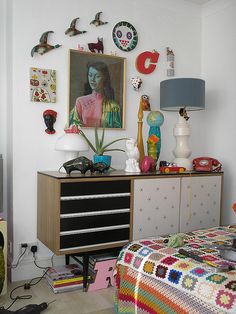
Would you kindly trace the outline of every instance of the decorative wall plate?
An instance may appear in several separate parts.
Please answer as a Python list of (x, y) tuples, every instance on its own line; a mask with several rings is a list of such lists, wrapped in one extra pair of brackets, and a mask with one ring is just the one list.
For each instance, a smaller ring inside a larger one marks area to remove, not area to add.
[(120, 49), (124, 51), (129, 51), (133, 50), (136, 46), (138, 41), (138, 37), (137, 32), (133, 25), (125, 21), (121, 21), (114, 26), (112, 34), (113, 40), (116, 46)]

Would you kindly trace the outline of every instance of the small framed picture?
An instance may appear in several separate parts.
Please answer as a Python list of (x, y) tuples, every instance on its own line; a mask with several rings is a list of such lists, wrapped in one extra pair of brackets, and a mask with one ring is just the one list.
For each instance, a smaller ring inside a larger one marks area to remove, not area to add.
[(95, 53), (91, 53), (74, 50), (69, 50), (69, 125), (75, 124), (79, 126), (87, 128), (92, 127), (108, 128), (121, 129), (125, 129), (125, 91), (126, 59), (124, 58), (111, 55), (107, 55)]
[(32, 102), (56, 103), (56, 71), (51, 69), (30, 68), (30, 98)]

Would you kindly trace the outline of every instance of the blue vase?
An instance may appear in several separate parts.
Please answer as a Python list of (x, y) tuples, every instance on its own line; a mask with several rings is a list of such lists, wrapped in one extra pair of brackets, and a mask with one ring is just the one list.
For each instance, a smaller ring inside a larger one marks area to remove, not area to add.
[(94, 155), (93, 158), (94, 163), (102, 162), (108, 165), (109, 166), (111, 166), (111, 157), (113, 156), (107, 155)]

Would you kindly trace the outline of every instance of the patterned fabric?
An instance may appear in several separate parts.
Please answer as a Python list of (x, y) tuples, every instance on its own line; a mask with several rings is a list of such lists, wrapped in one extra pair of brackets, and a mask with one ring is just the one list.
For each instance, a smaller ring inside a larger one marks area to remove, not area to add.
[[(178, 248), (168, 248), (164, 241), (166, 237), (159, 237), (140, 240), (129, 243), (120, 253), (117, 263), (117, 298), (116, 307), (117, 313), (210, 313), (236, 313), (236, 270), (224, 272), (217, 272), (217, 269), (205, 263), (201, 263), (178, 253)], [(193, 251), (207, 262), (212, 262), (222, 267), (227, 265), (236, 266), (236, 263), (223, 260), (219, 255), (219, 251), (209, 246), (220, 244), (224, 244), (228, 245), (232, 244), (232, 240), (236, 235), (236, 229), (225, 227), (218, 227), (209, 229), (193, 231), (185, 234), (185, 242), (184, 249)]]

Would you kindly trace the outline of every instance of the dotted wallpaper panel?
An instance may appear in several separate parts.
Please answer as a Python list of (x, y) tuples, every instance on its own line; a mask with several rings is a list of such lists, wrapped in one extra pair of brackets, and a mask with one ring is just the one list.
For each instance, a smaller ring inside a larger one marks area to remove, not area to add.
[(180, 223), (180, 231), (183, 232), (191, 231), (195, 229), (213, 227), (220, 225), (220, 210), (221, 188), (221, 176), (207, 176), (205, 177), (196, 177), (182, 178), (181, 185), (181, 200)]
[(171, 233), (177, 233), (179, 229), (179, 216), (180, 194), (180, 178), (161, 178), (159, 179), (142, 179), (134, 181), (134, 202), (133, 237), (134, 240), (143, 238)]

